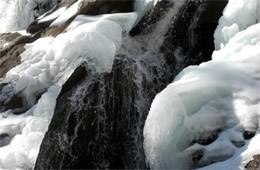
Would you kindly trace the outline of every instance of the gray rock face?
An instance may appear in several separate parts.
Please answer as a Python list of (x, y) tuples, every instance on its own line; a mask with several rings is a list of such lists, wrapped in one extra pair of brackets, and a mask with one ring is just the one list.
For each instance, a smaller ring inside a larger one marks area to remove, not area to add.
[[(209, 59), (214, 47), (213, 44), (213, 37), (208, 36), (213, 34), (217, 21), (227, 1), (191, 2), (187, 2), (176, 17), (172, 16), (168, 22), (170, 27), (165, 27), (162, 35), (156, 36), (156, 27), (165, 16), (168, 15), (167, 11), (174, 7), (174, 3), (170, 1), (161, 1), (154, 10), (150, 11), (131, 33), (132, 36), (125, 35), (122, 48), (118, 53), (114, 62), (113, 69), (111, 73), (98, 74), (89, 69), (87, 65), (78, 67), (64, 86), (61, 93), (58, 98), (55, 112), (47, 133), (42, 143), (39, 155), (36, 164), (35, 169), (95, 169), (99, 168), (120, 169), (143, 169), (148, 168), (145, 164), (145, 157), (142, 145), (143, 139), (143, 131), (144, 123), (152, 101), (156, 94), (166, 87), (173, 79), (177, 72), (188, 65), (202, 62)], [(216, 4), (221, 3), (214, 10), (214, 15), (210, 16), (207, 13), (212, 13), (212, 9)], [(201, 45), (205, 41), (212, 44), (208, 46)], [(210, 29), (206, 29), (209, 24)], [(192, 35), (197, 37), (190, 38)], [(162, 43), (155, 44), (157, 41)], [(165, 10), (161, 10), (162, 6)]]

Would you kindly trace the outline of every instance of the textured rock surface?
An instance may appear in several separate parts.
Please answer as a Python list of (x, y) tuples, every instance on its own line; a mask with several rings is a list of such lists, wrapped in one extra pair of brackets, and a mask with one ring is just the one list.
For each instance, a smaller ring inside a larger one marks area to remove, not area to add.
[[(94, 73), (90, 70), (85, 70), (83, 66), (78, 68), (64, 86), (62, 92), (58, 98), (54, 116), (42, 144), (35, 168), (38, 169), (44, 169), (113, 168), (121, 169), (122, 168), (134, 169), (138, 168), (142, 169), (146, 168), (145, 163), (144, 152), (142, 146), (143, 138), (142, 133), (145, 119), (147, 115), (152, 101), (155, 95), (173, 80), (174, 76), (179, 70), (188, 65), (202, 62), (209, 59), (214, 47), (213, 44), (213, 38), (208, 35), (213, 35), (214, 29), (217, 25), (217, 21), (227, 1), (212, 1), (204, 3), (188, 2), (178, 15), (170, 20), (171, 26), (166, 35), (166, 39), (161, 47), (154, 51), (150, 51), (149, 42), (142, 43), (142, 39), (148, 39), (154, 36), (153, 33), (158, 22), (164, 16), (168, 9), (160, 10), (162, 6), (175, 5), (170, 1), (160, 2), (154, 10), (147, 14), (141, 22), (131, 33), (132, 37), (126, 37), (124, 42), (130, 41), (130, 43), (124, 43), (122, 48), (118, 53), (111, 73), (101, 74)], [(213, 11), (211, 10), (214, 2), (221, 5), (215, 10), (214, 15), (207, 15)], [(176, 57), (186, 55), (186, 59), (176, 61)], [(205, 41), (211, 45), (205, 47), (201, 45), (202, 41)], [(213, 28), (206, 31), (202, 29), (209, 25)], [(138, 50), (133, 47), (136, 42), (140, 49)], [(197, 36), (192, 39), (188, 38), (192, 35)]]
[(253, 160), (248, 163), (245, 168), (249, 170), (260, 170), (260, 155), (254, 155), (253, 158)]
[(30, 43), (34, 41), (40, 37), (39, 34), (35, 34), (31, 36), (23, 36), (18, 33), (8, 33), (4, 34), (1, 34), (0, 36), (0, 40), (8, 44), (0, 48), (0, 67), (1, 65), (0, 73), (0, 77), (4, 77), (7, 72), (11, 69), (22, 62), (20, 60), (20, 55), (25, 49), (24, 50), (24, 46), (26, 43)]

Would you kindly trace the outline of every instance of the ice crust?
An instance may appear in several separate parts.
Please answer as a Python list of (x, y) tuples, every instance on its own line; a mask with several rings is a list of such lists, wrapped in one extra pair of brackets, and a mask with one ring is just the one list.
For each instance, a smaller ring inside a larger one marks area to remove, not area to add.
[[(195, 166), (191, 156), (195, 153), (201, 152), (203, 156), (196, 164), (197, 167), (207, 166), (202, 169), (244, 169), (244, 167), (253, 157), (253, 155), (260, 154), (259, 146), (260, 140), (259, 136), (260, 108), (260, 98), (259, 94), (260, 82), (260, 24), (257, 23), (259, 19), (259, 12), (257, 8), (259, 4), (259, 0), (230, 0), (223, 14), (215, 33), (216, 42), (216, 50), (213, 54), (211, 61), (203, 63), (198, 66), (191, 66), (183, 70), (170, 85), (155, 97), (145, 124), (144, 131), (144, 147), (146, 155), (147, 164), (153, 169), (163, 169), (190, 168)], [(218, 134), (216, 140), (208, 145), (192, 144), (194, 140), (206, 139), (214, 133)], [(250, 140), (245, 140), (242, 133), (246, 131), (256, 132), (256, 135)], [(213, 162), (218, 162), (220, 163), (210, 164)], [(223, 37), (229, 37), (224, 40)]]

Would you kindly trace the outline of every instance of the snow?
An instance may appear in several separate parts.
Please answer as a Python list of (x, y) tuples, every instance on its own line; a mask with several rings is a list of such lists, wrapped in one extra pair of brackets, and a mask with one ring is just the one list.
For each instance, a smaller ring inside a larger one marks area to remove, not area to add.
[[(152, 104), (144, 128), (144, 146), (147, 163), (152, 169), (176, 169), (190, 168), (193, 166), (192, 155), (199, 152), (203, 154), (202, 158), (195, 164), (199, 167), (207, 166), (202, 169), (243, 169), (245, 165), (250, 161), (255, 154), (260, 154), (259, 146), (260, 140), (259, 134), (260, 128), (260, 98), (259, 94), (260, 80), (260, 70), (259, 66), (260, 62), (260, 24), (257, 23), (259, 16), (259, 12), (256, 8), (258, 1), (250, 1), (244, 0), (236, 1), (230, 0), (225, 10), (215, 34), (216, 38), (216, 50), (213, 54), (211, 61), (202, 64), (198, 66), (191, 66), (183, 70), (167, 88), (157, 95)], [(217, 139), (208, 145), (202, 145), (198, 143), (192, 144), (193, 140), (206, 139), (216, 132)], [(251, 140), (245, 140), (243, 134), (244, 130), (257, 133)], [(213, 162), (218, 162), (220, 163), (210, 164)], [(238, 16), (238, 12), (243, 14)], [(224, 42), (222, 37), (226, 37)]]

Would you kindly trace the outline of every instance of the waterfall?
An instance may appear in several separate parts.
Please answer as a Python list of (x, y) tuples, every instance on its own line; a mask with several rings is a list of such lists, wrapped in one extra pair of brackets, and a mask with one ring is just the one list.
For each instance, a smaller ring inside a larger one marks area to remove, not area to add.
[(1, 27), (0, 29), (0, 33), (6, 32), (15, 31), (26, 29), (29, 24), (35, 20), (38, 16), (42, 14), (48, 10), (56, 4), (56, 0), (53, 1), (49, 0), (38, 1), (36, 0), (1, 0), (0, 3), (0, 12), (1, 10), (0, 19), (0, 23)]

